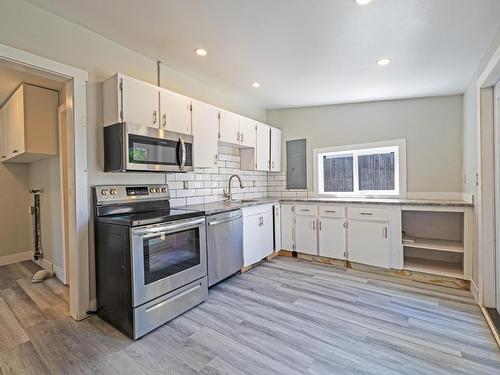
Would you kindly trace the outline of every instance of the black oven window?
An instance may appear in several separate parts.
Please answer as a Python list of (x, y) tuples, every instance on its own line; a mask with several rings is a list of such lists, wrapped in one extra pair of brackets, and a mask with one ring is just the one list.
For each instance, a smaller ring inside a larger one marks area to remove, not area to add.
[(144, 272), (146, 285), (167, 277), (173, 275), (200, 264), (200, 237), (199, 228), (195, 228), (179, 232), (164, 234), (144, 239)]

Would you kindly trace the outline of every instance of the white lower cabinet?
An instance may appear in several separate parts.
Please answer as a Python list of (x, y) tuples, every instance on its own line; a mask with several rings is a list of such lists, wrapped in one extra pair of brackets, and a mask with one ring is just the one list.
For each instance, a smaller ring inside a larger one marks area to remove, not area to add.
[(348, 220), (348, 260), (354, 262), (381, 267), (386, 268), (390, 268), (390, 257), (389, 228), (389, 223), (385, 222), (357, 220)]
[(319, 254), (320, 256), (338, 259), (345, 259), (346, 255), (346, 235), (345, 220), (342, 218), (330, 218), (320, 217), (318, 225), (319, 241)]
[(273, 230), (274, 226), (273, 221), (273, 205), (263, 205), (261, 206), (256, 206), (243, 209), (243, 250), (244, 268), (258, 262), (273, 253), (274, 244), (273, 237)]
[(282, 249), (292, 251), (294, 250), (294, 224), (295, 220), (294, 209), (294, 204), (281, 204), (281, 208), (280, 212), (281, 216), (281, 241)]
[(280, 205), (281, 204), (277, 203), (273, 205), (274, 223), (274, 250), (279, 252), (282, 248), (281, 231), (281, 212)]
[(317, 219), (315, 216), (303, 215), (297, 215), (295, 220), (296, 236), (296, 250), (300, 252), (314, 255), (318, 255), (318, 246), (317, 223)]

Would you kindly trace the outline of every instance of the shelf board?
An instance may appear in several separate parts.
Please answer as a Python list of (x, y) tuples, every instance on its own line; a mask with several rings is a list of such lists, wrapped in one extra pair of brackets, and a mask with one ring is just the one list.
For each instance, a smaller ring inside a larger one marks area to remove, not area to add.
[(440, 261), (418, 258), (408, 257), (404, 257), (404, 269), (407, 270), (425, 273), (442, 276), (453, 277), (462, 279), (464, 276), (462, 266), (460, 263), (456, 263)]
[(408, 242), (403, 242), (403, 246), (406, 247), (420, 248), (434, 250), (451, 252), (456, 253), (464, 253), (464, 248), (463, 243), (459, 241), (445, 240), (438, 239), (416, 238), (414, 242), (410, 243)]

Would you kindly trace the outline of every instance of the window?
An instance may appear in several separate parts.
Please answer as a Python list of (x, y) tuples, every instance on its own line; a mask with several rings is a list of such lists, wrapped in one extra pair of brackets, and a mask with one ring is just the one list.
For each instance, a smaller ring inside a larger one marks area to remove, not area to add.
[(326, 194), (344, 196), (404, 196), (406, 192), (406, 147), (405, 140), (392, 141), (366, 144), (316, 149), (314, 151), (316, 192), (320, 194)]

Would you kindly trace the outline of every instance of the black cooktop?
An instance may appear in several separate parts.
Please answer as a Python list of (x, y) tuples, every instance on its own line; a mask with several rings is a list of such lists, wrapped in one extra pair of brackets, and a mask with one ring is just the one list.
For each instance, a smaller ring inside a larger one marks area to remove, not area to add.
[(97, 217), (96, 220), (102, 222), (112, 223), (122, 225), (133, 227), (148, 225), (179, 220), (206, 215), (204, 211), (193, 211), (185, 209), (177, 209), (173, 208), (171, 209), (167, 209), (121, 214)]

